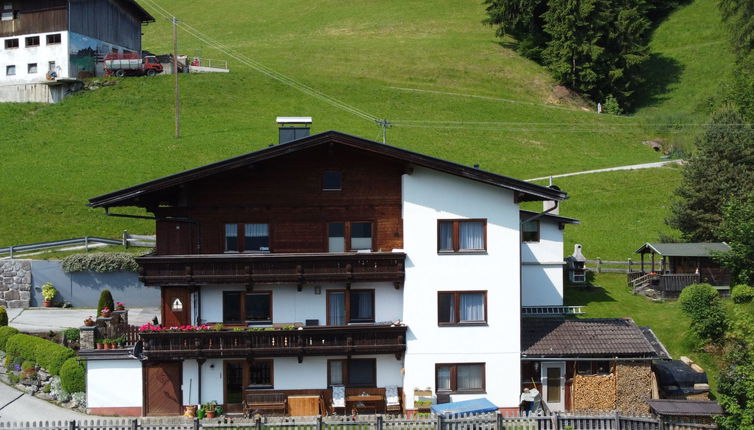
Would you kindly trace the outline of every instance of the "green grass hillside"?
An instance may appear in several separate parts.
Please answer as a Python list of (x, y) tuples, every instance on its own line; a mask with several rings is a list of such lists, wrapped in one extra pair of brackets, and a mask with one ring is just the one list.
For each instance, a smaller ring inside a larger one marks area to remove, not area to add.
[[(358, 4), (329, 1), (254, 2), (235, 0), (222, 2), (222, 7), (207, 8), (204, 2), (163, 1), (160, 5), (237, 52), (372, 115), (394, 121), (431, 121), (395, 126), (388, 131), (388, 143), (509, 175), (527, 177), (657, 160), (657, 155), (640, 143), (647, 136), (632, 119), (599, 115), (575, 107), (548, 105), (554, 85), (545, 71), (497, 43), (492, 30), (480, 24), (484, 9), (477, 1), (403, 1), (381, 0)], [(180, 50), (190, 55), (231, 60), (231, 74), (181, 76), (183, 138), (174, 140), (172, 77), (118, 79), (117, 84), (80, 94), (54, 106), (0, 104), (0, 117), (4, 125), (0, 157), (3, 161), (0, 201), (5, 220), (0, 226), (0, 245), (6, 245), (87, 235), (116, 236), (124, 229), (136, 232), (151, 232), (152, 223), (110, 218), (84, 207), (87, 198), (157, 177), (267, 146), (276, 141), (275, 115), (313, 115), (315, 132), (334, 129), (374, 139), (381, 137), (377, 125), (259, 73), (182, 31), (180, 35)], [(145, 49), (160, 53), (170, 50), (170, 23), (159, 15), (148, 1), (143, 4), (159, 18), (145, 28)]]

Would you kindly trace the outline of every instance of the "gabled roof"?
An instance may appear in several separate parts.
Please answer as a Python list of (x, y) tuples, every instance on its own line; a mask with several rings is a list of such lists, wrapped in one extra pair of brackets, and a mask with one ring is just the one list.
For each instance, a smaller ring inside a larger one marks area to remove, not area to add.
[[(580, 220), (573, 218), (565, 217), (557, 215), (550, 214), (546, 214), (541, 217), (555, 222), (570, 224), (580, 224)], [(520, 210), (520, 214), (522, 215), (522, 218), (536, 215), (539, 213), (534, 211), (524, 210)]]
[(145, 198), (151, 193), (161, 191), (213, 175), (321, 145), (334, 143), (392, 159), (411, 165), (419, 166), (511, 190), (519, 194), (520, 200), (565, 200), (568, 193), (489, 172), (377, 142), (335, 131), (328, 131), (283, 144), (276, 145), (235, 157), (136, 185), (90, 199), (88, 205), (92, 207), (134, 206), (137, 198)]
[(701, 243), (651, 243), (647, 242), (635, 252), (638, 254), (652, 252), (659, 255), (677, 257), (712, 257), (715, 253), (720, 252), (724, 253), (730, 251), (730, 246), (723, 242)]
[(522, 320), (521, 339), (522, 355), (527, 358), (643, 358), (649, 359), (662, 358), (639, 326), (629, 319), (601, 319), (527, 318)]

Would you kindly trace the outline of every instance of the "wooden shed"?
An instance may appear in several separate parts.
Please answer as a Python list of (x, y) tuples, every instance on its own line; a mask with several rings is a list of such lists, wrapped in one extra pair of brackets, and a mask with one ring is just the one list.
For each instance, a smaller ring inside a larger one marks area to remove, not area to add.
[(730, 246), (723, 242), (711, 243), (651, 243), (647, 242), (635, 252), (641, 256), (640, 271), (628, 273), (629, 284), (634, 287), (634, 292), (640, 292), (649, 288), (658, 291), (662, 297), (676, 297), (686, 286), (696, 283), (704, 282), (725, 290), (729, 289), (731, 277), (730, 271), (715, 260), (715, 256), (730, 251)]

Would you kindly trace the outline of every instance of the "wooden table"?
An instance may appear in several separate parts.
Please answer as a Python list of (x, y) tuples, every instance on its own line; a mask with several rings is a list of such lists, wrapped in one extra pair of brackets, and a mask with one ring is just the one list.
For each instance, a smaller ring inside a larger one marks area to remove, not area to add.
[[(346, 397), (347, 405), (347, 411), (354, 409), (360, 412), (366, 410), (372, 411), (372, 413), (376, 413), (384, 407), (385, 399), (383, 395), (373, 395), (354, 395)], [(360, 403), (363, 405), (358, 405)]]

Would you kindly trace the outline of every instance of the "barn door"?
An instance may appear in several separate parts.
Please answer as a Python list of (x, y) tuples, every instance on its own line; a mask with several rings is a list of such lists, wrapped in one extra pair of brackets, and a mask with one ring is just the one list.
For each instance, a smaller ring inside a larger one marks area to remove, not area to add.
[(145, 396), (145, 415), (150, 416), (182, 415), (182, 394), (181, 390), (182, 368), (182, 362), (165, 362), (145, 365), (145, 381), (146, 385)]
[(191, 315), (190, 294), (187, 287), (161, 287), (162, 295), (162, 322), (164, 327), (177, 327), (190, 324)]

